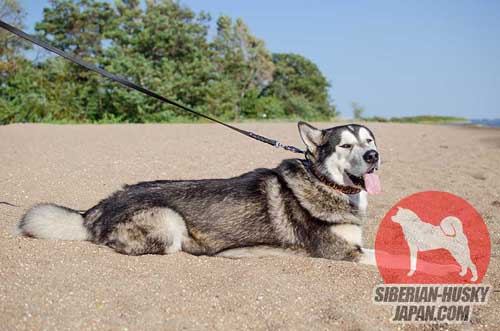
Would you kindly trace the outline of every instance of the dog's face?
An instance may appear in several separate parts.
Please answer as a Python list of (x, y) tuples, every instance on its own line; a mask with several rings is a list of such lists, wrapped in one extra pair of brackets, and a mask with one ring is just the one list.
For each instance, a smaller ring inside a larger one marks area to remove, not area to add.
[(339, 184), (360, 186), (365, 189), (363, 177), (376, 171), (380, 165), (380, 159), (374, 135), (367, 127), (355, 124), (345, 125), (322, 130), (316, 128), (304, 122), (298, 124), (300, 135), (307, 147), (309, 157), (316, 171)]
[(412, 211), (404, 208), (398, 207), (397, 213), (393, 216), (391, 218), (392, 221), (399, 224), (402, 224), (417, 220), (418, 220), (418, 216)]

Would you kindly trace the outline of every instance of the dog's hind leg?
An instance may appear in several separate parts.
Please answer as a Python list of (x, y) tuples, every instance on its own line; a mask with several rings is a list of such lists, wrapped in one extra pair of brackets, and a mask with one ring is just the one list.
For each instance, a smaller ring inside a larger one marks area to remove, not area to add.
[(167, 208), (155, 208), (136, 213), (130, 220), (116, 225), (108, 238), (107, 245), (113, 248), (120, 253), (130, 255), (155, 254), (167, 254), (176, 252), (182, 250), (182, 241), (188, 236), (186, 226), (181, 216), (172, 210)]

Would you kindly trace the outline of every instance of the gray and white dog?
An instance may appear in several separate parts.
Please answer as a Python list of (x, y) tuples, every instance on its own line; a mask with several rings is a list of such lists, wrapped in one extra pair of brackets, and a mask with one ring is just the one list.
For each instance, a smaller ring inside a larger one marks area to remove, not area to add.
[(166, 254), (182, 251), (196, 255), (235, 257), (294, 254), (338, 260), (374, 263), (373, 252), (362, 249), (362, 218), (367, 206), (367, 191), (376, 194), (380, 187), (374, 171), (378, 169), (380, 161), (374, 136), (366, 126), (352, 124), (321, 130), (301, 121), (298, 126), (301, 137), (307, 148), (306, 159), (286, 159), (275, 169), (258, 169), (234, 178), (198, 180), (164, 180), (127, 185), (84, 213), (54, 204), (39, 204), (29, 209), (18, 224), (18, 232), (26, 236), (48, 239), (85, 240), (108, 246), (123, 254), (135, 255), (148, 254)]

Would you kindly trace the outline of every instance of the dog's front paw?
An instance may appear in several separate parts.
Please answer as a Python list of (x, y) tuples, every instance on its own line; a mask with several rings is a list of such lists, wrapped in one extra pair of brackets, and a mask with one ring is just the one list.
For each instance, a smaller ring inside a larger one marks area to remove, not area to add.
[(410, 270), (407, 274), (407, 276), (413, 276), (413, 275), (415, 272), (415, 270)]

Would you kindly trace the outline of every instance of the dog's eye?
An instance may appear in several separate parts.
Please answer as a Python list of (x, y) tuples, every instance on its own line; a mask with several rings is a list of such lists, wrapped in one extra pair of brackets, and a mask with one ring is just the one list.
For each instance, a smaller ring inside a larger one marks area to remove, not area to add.
[(370, 143), (373, 142), (373, 139), (369, 139), (369, 137), (366, 141), (368, 142), (366, 143)]
[(350, 144), (345, 144), (340, 146), (341, 148), (350, 149), (352, 148), (352, 145)]

